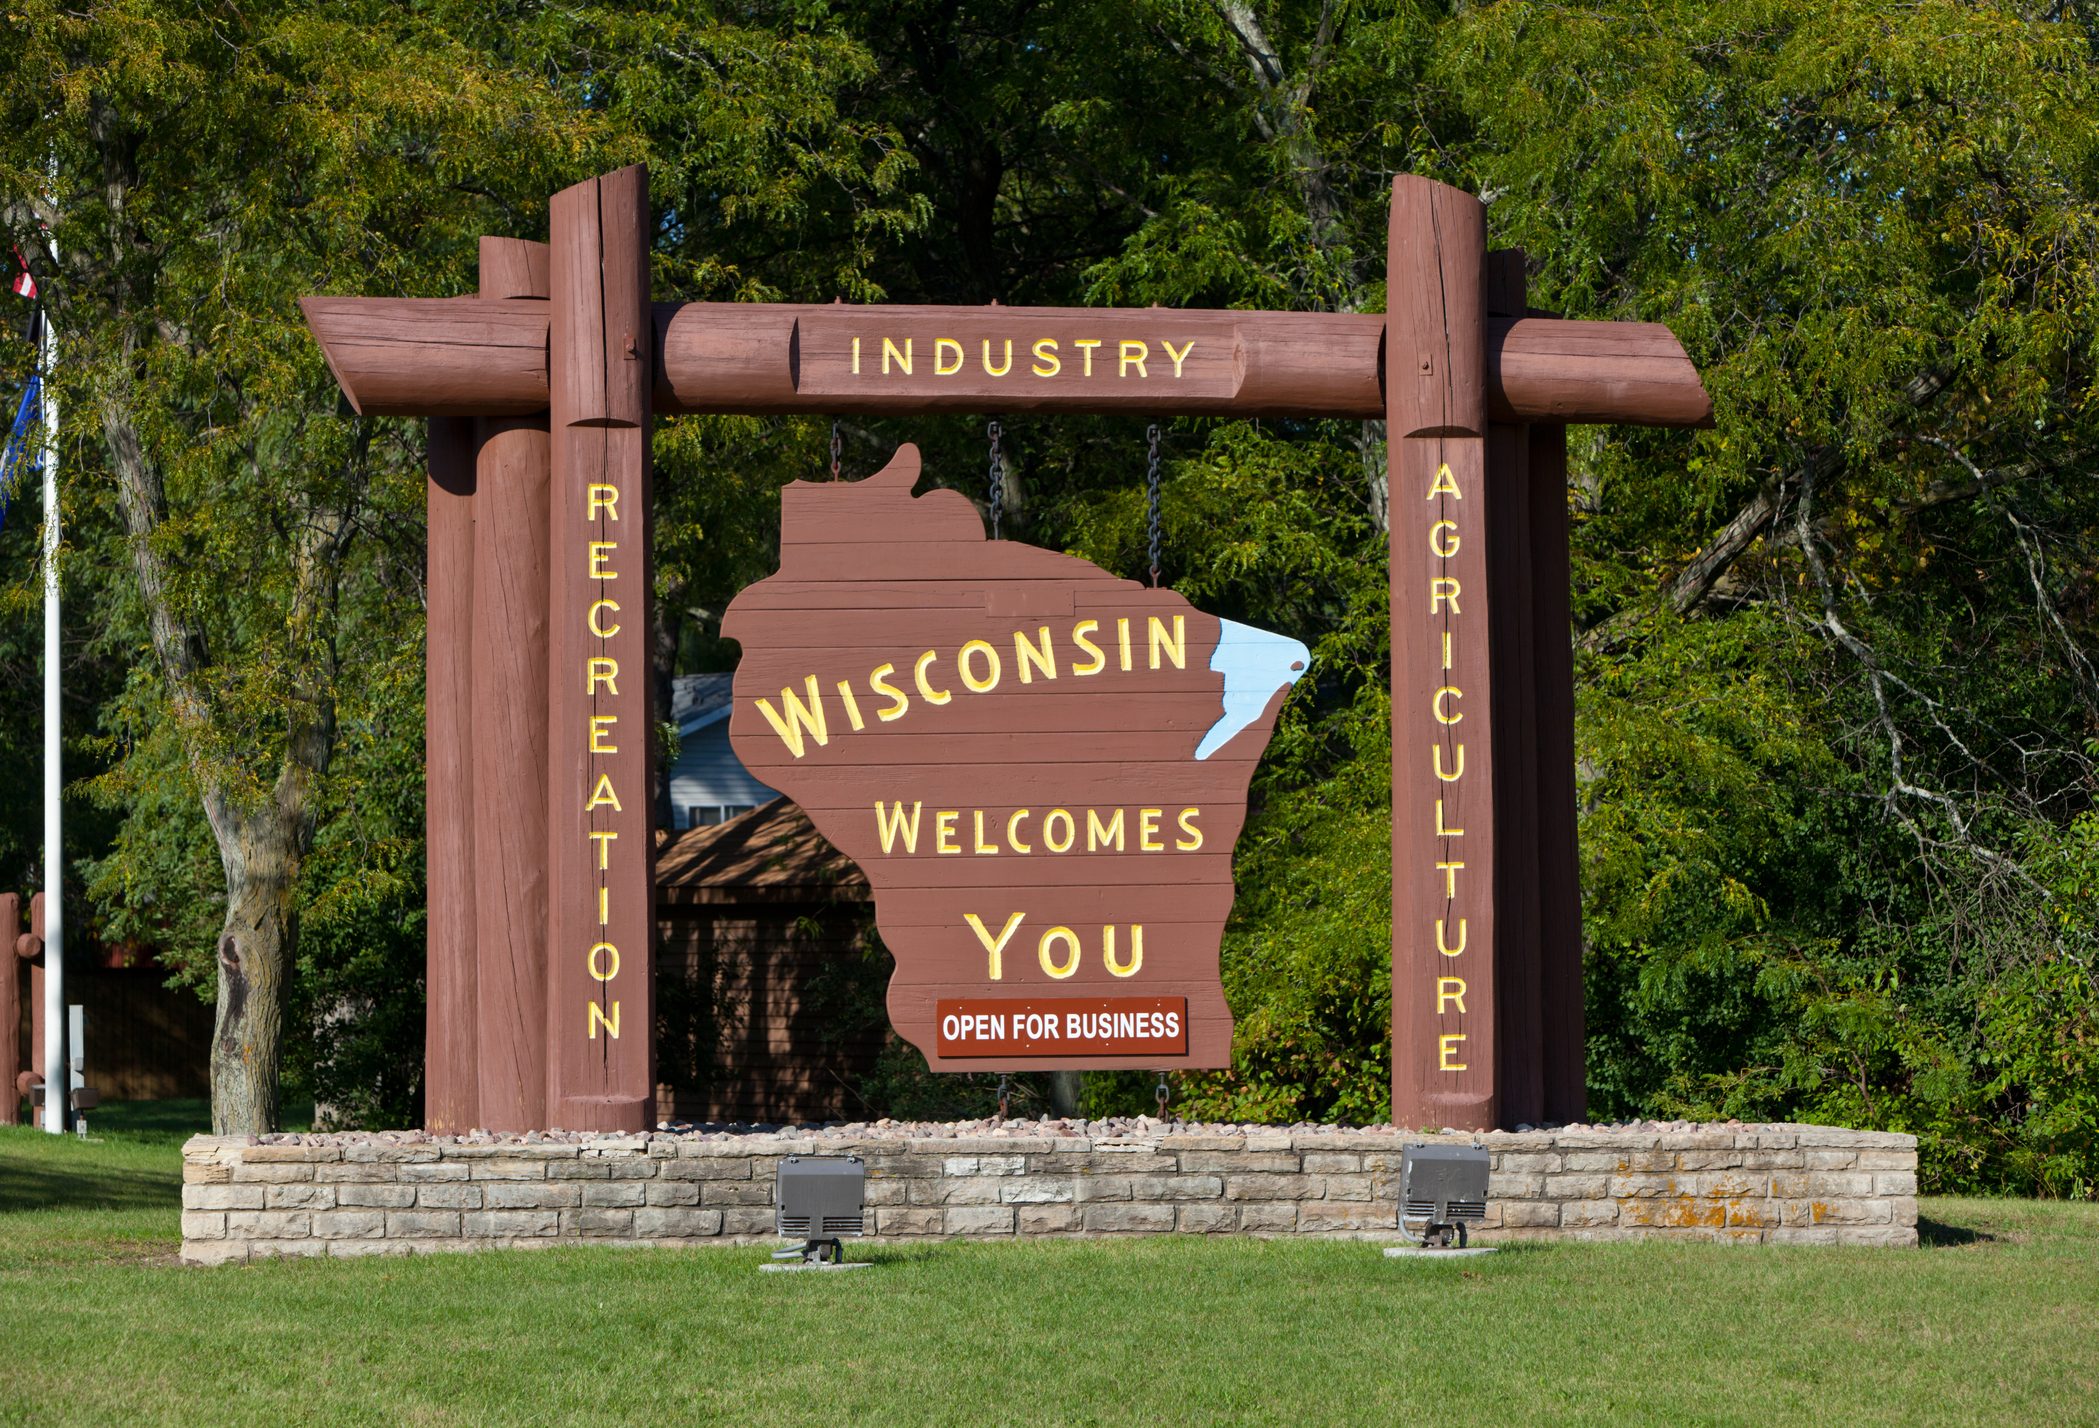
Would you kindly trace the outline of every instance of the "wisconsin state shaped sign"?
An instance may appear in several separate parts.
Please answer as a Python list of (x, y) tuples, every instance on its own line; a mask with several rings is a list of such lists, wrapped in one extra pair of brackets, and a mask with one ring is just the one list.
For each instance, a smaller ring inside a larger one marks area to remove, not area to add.
[(883, 471), (859, 483), (793, 483), (783, 491), (781, 570), (741, 593), (726, 612), (722, 631), (742, 644), (729, 732), (751, 772), (796, 800), (823, 834), (867, 872), (880, 930), (897, 963), (887, 996), (891, 1023), (937, 1070), (1216, 1067), (1229, 1065), (1232, 1022), (1219, 979), (1219, 946), (1233, 898), (1232, 850), (1244, 823), (1249, 782), (1288, 691), (1310, 662), (1302, 643), (1198, 612), (1177, 594), (1116, 578), (1083, 560), (1023, 544), (987, 541), (978, 511), (959, 493), (939, 489), (913, 498), (921, 457), (907, 444)]

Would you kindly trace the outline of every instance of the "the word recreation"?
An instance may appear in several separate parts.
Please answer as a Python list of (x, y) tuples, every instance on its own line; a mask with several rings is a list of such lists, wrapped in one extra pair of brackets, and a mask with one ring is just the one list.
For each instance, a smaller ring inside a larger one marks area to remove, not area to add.
[(581, 613), (589, 652), (580, 673), (588, 706), (585, 733), (585, 781), (589, 790), (584, 807), (594, 880), (594, 932), (582, 956), (597, 993), (585, 1006), (586, 1037), (617, 1039), (621, 1036), (621, 1003), (617, 995), (623, 956), (612, 938), (614, 884), (628, 881), (616, 876), (627, 860), (643, 856), (645, 849), (620, 847), (613, 816), (624, 812), (625, 799), (647, 798), (647, 789), (615, 776), (646, 767), (646, 760), (619, 757), (623, 748), (644, 747), (647, 730), (623, 727), (618, 706), (622, 669), (614, 644), (625, 630), (619, 593), (623, 539), (622, 490), (614, 483), (590, 483), (581, 494), (585, 507), (586, 567), (593, 597)]

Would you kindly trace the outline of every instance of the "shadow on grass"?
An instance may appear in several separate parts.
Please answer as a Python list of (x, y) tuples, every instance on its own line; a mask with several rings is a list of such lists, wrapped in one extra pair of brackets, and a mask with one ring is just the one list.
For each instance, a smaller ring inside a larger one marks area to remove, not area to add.
[(1986, 1232), (1965, 1226), (1954, 1225), (1920, 1216), (1917, 1225), (1919, 1246), (1924, 1248), (1955, 1247), (1994, 1242), (1997, 1237)]
[(77, 1167), (38, 1161), (0, 1146), (0, 1211), (10, 1212), (64, 1209), (162, 1209), (180, 1205), (180, 1170), (122, 1169), (94, 1163)]

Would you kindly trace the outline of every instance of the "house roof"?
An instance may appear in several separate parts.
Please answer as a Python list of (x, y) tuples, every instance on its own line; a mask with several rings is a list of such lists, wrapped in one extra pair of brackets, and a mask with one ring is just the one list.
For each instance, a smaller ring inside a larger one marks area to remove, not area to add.
[(677, 676), (673, 679), (669, 719), (683, 733), (716, 721), (728, 713), (731, 705), (733, 673), (706, 673)]
[(659, 900), (670, 903), (869, 901), (872, 892), (862, 871), (818, 832), (805, 813), (788, 799), (778, 798), (722, 823), (690, 829), (667, 840), (657, 850), (656, 882)]

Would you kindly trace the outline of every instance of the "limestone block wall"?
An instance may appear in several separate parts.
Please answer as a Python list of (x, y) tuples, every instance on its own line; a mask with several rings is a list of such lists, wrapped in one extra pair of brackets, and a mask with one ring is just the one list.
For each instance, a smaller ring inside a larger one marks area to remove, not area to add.
[(726, 1132), (447, 1138), (410, 1133), (193, 1139), (184, 1147), (183, 1259), (204, 1264), (280, 1255), (345, 1256), (571, 1244), (679, 1245), (771, 1241), (775, 1168), (784, 1156), (858, 1154), (867, 1162), (871, 1236), (882, 1239), (1189, 1233), (1393, 1237), (1401, 1145), (1422, 1139), (1480, 1143), (1493, 1154), (1489, 1215), (1477, 1238), (1663, 1239), (1902, 1246), (1916, 1243), (1916, 1148), (1913, 1136), (1788, 1125), (1640, 1129), (1582, 1127), (1469, 1136), (1429, 1136), (1378, 1128), (1299, 1131), (1141, 1124), (1136, 1131), (1008, 1124), (1000, 1129), (867, 1128), (763, 1134)]

